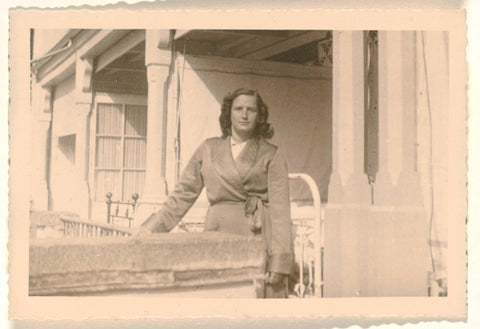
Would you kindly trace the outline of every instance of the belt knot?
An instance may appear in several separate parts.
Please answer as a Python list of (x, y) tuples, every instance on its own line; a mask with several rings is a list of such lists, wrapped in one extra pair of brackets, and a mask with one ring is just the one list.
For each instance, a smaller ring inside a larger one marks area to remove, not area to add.
[(264, 204), (262, 200), (259, 196), (255, 195), (248, 195), (248, 196), (245, 202), (245, 206), (244, 210), (245, 214), (249, 221), (249, 228), (252, 232), (256, 233), (262, 230), (262, 223), (265, 219), (265, 213)]

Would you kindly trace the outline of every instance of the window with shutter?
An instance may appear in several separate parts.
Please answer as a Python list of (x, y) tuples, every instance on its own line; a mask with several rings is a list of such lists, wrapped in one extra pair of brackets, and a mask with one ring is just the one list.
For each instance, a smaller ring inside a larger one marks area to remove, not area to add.
[(112, 192), (114, 199), (125, 201), (129, 200), (134, 192), (142, 195), (146, 170), (146, 153), (147, 107), (137, 105), (97, 103), (95, 173), (95, 201), (103, 201), (107, 192)]

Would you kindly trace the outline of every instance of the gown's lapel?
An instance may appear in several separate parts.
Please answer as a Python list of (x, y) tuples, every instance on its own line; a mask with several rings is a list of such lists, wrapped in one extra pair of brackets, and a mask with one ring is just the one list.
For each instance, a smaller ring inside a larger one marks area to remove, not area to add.
[(254, 164), (257, 157), (258, 147), (258, 138), (252, 138), (247, 141), (247, 143), (244, 148), (235, 160), (235, 165), (242, 180), (243, 181), (248, 173), (250, 169)]
[(213, 157), (214, 166), (217, 171), (229, 185), (240, 190), (243, 185), (242, 180), (240, 176), (236, 166), (231, 152), (230, 137), (229, 137), (222, 140)]
[(230, 136), (222, 140), (213, 157), (216, 170), (224, 179), (227, 183), (243, 191), (243, 181), (256, 160), (259, 144), (258, 138), (250, 138), (244, 148), (238, 156), (236, 160), (234, 160), (231, 152)]

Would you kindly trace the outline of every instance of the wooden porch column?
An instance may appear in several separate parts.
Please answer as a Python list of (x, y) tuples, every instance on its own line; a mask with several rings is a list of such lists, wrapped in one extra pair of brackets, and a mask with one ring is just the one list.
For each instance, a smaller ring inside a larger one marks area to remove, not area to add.
[(166, 137), (167, 107), (167, 83), (169, 75), (172, 54), (168, 47), (170, 32), (169, 30), (146, 30), (146, 37), (145, 61), (147, 69), (148, 89), (148, 112), (145, 186), (143, 195), (139, 201), (136, 211), (135, 217), (135, 225), (139, 225), (148, 218), (151, 213), (160, 207), (165, 200), (166, 196), (166, 182), (165, 178), (166, 166), (166, 145), (165, 141)]
[(332, 173), (329, 188), (329, 203), (337, 203), (342, 202), (366, 204), (370, 202), (370, 189), (367, 176), (364, 172), (364, 54), (363, 31), (333, 31), (333, 102), (332, 125)]
[(92, 89), (93, 57), (87, 57), (83, 58), (77, 53), (75, 73), (75, 90), (76, 106), (75, 110), (81, 121), (76, 132), (75, 149), (75, 165), (77, 173), (78, 181), (76, 188), (77, 209), (74, 210), (83, 218), (90, 218), (91, 206), (91, 199), (88, 179), (89, 159), (90, 152), (89, 145), (90, 117), (92, 109), (92, 104), (93, 100)]
[[(336, 173), (330, 186), (331, 191), (336, 192), (334, 183), (340, 179), (343, 184), (343, 198), (340, 203), (333, 192), (326, 207), (325, 217), (324, 276), (325, 297), (381, 296), (425, 296), (427, 292), (426, 283), (428, 259), (427, 237), (428, 228), (424, 219), (425, 215), (422, 207), (399, 204), (407, 196), (399, 196), (396, 183), (404, 173), (412, 172), (415, 164), (415, 145), (410, 144), (415, 140), (415, 72), (410, 35), (405, 36), (400, 32), (379, 32), (378, 48), (379, 60), (379, 160), (374, 191), (373, 206), (363, 200), (347, 198), (346, 188), (356, 188), (358, 198), (362, 197), (361, 187), (369, 186), (358, 178), (363, 171), (363, 96), (363, 75), (359, 72), (363, 67), (363, 54), (347, 55), (343, 53), (362, 49), (360, 32), (334, 32), (334, 64), (333, 149), (333, 169)], [(401, 190), (412, 194), (411, 198), (417, 198), (414, 193), (420, 193), (420, 189), (408, 182), (408, 187)], [(356, 173), (358, 184), (343, 183), (347, 173)], [(370, 201), (370, 192), (363, 191)]]
[(48, 151), (50, 147), (49, 142), (49, 132), (51, 123), (52, 103), (52, 91), (51, 87), (42, 87), (41, 84), (36, 84), (33, 96), (33, 116), (34, 120), (32, 129), (35, 133), (36, 138), (32, 144), (32, 151), (33, 159), (32, 163), (33, 169), (31, 195), (32, 208), (38, 210), (48, 210), (48, 200), (49, 196), (48, 185)]
[(371, 200), (371, 190), (364, 169), (364, 47), (363, 31), (333, 31), (333, 66), (332, 153), (332, 171), (329, 187), (328, 202), (325, 209), (325, 265), (324, 279), (326, 284), (325, 292), (326, 296), (355, 296), (361, 291), (362, 281), (360, 273), (364, 272), (362, 265), (358, 260), (358, 252), (362, 250), (361, 239), (358, 235), (358, 229), (357, 220), (365, 221), (368, 217), (368, 210)]
[(375, 204), (422, 205), (422, 192), (419, 177), (416, 166), (416, 147), (417, 142), (416, 109), (415, 43), (414, 32), (391, 32), (379, 31), (379, 165), (379, 169), (375, 185)]

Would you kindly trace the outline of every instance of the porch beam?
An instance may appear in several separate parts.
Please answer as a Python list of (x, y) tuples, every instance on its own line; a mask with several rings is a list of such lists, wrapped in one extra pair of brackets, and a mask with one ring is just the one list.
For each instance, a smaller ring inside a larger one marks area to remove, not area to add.
[(177, 29), (176, 31), (175, 29), (175, 34), (174, 36), (175, 40), (180, 38), (185, 35), (189, 33), (192, 30), (182, 29)]
[(79, 49), (77, 53), (80, 58), (91, 57), (95, 56), (101, 53), (110, 47), (123, 37), (129, 32), (124, 30), (118, 30), (108, 29), (106, 30), (102, 30), (92, 38)]
[(75, 71), (76, 60), (75, 56), (70, 56), (62, 63), (50, 72), (38, 82), (44, 87), (52, 86), (63, 80), (74, 73)]
[(186, 55), (186, 62), (189, 64), (184, 69), (199, 71), (219, 71), (229, 73), (261, 75), (296, 78), (301, 79), (324, 80), (328, 80), (332, 79), (332, 69), (328, 67), (314, 66), (307, 66), (299, 64), (284, 63), (280, 63), (268, 61), (251, 61), (243, 59), (233, 58), (228, 58), (209, 56), (196, 56)]
[(66, 78), (74, 73), (76, 68), (76, 62), (77, 58), (83, 59), (88, 57), (93, 58), (113, 45), (127, 33), (127, 31), (121, 30), (100, 30), (86, 33), (81, 38), (72, 48), (54, 58), (52, 62), (46, 63), (44, 67), (39, 68), (38, 78), (42, 86), (52, 86)]
[(279, 42), (256, 51), (243, 55), (242, 54), (242, 58), (253, 60), (262, 60), (281, 53), (286, 51), (309, 43), (315, 41), (323, 39), (327, 36), (328, 31), (314, 31), (312, 32), (308, 32), (294, 37), (284, 41)]
[[(64, 48), (66, 44), (69, 40), (73, 40), (76, 36), (81, 30), (79, 29), (71, 29), (47, 52), (50, 53), (57, 51), (62, 48)], [(47, 62), (51, 61), (53, 57), (58, 56), (56, 57), (60, 57), (60, 55), (59, 54), (52, 56), (45, 57), (46, 53), (41, 55), (44, 55), (32, 64), (32, 71), (36, 71), (43, 67)]]
[(75, 68), (76, 52), (101, 30), (82, 30), (73, 40), (73, 46), (61, 53), (54, 56), (43, 65), (36, 65), (34, 69), (37, 79), (43, 87), (53, 85), (74, 73)]
[(136, 30), (131, 32), (117, 43), (111, 47), (99, 56), (98, 55), (96, 66), (94, 72), (95, 73), (100, 71), (112, 62), (136, 46), (145, 40), (145, 30)]
[(240, 37), (233, 41), (228, 41), (219, 46), (217, 50), (220, 52), (224, 52), (230, 50), (230, 49), (242, 44), (252, 39), (253, 37), (252, 35), (248, 35), (246, 36)]

